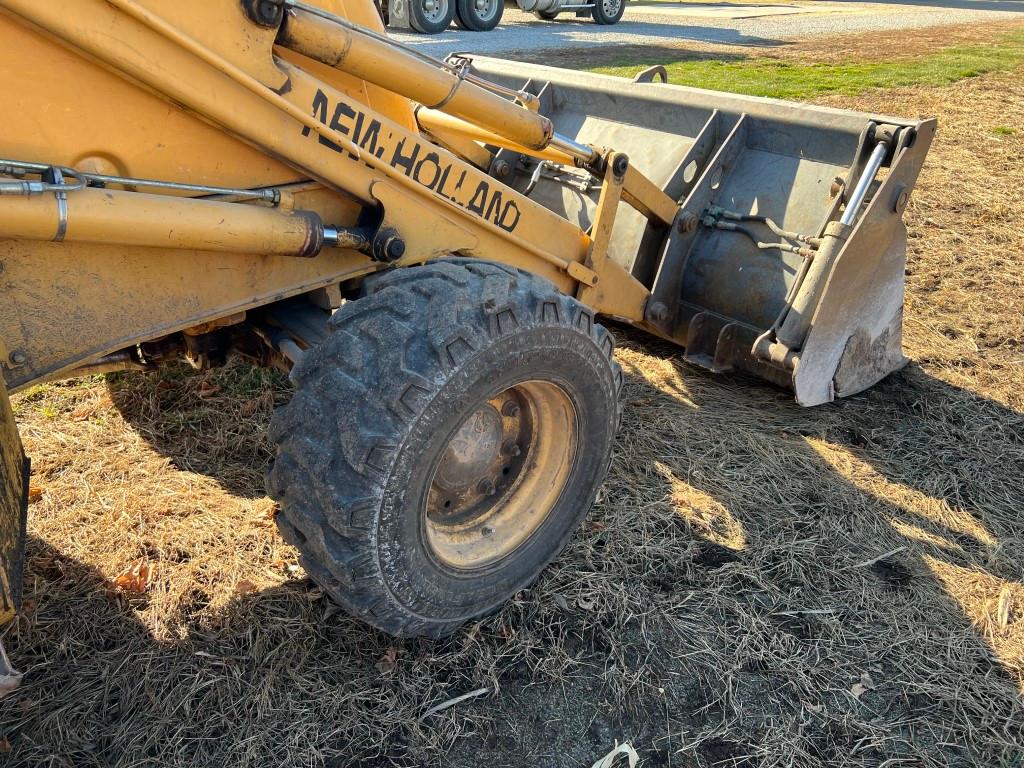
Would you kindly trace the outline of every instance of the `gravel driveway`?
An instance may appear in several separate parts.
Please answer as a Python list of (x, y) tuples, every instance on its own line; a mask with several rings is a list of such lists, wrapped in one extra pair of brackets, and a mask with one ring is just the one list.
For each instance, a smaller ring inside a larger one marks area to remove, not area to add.
[(612, 27), (601, 27), (568, 14), (554, 22), (539, 21), (532, 15), (507, 7), (500, 27), (488, 33), (465, 32), (454, 27), (436, 37), (390, 31), (393, 36), (431, 55), (442, 57), (453, 51), (495, 54), (562, 49), (571, 46), (597, 46), (621, 44), (676, 44), (688, 40), (731, 45), (777, 45), (786, 40), (817, 36), (1000, 20), (1024, 16), (1024, 0), (919, 0), (907, 3), (868, 3), (821, 0), (809, 1), (789, 3), (741, 4), (711, 4), (650, 2), (629, 4), (622, 22)]

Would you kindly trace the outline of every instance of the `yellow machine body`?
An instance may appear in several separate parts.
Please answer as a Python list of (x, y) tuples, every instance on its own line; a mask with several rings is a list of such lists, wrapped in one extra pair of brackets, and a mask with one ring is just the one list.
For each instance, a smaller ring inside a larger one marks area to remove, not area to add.
[[(148, 367), (173, 338), (199, 358), (193, 340), (301, 295), (329, 310), (365, 275), (454, 255), (476, 257), (528, 270), (594, 309), (686, 346), (692, 360), (717, 370), (746, 369), (796, 390), (799, 401), (812, 405), (864, 388), (902, 363), (897, 312), (902, 302), (902, 211), (929, 144), (934, 123), (879, 118), (585, 75), (534, 67), (516, 82), (519, 65), (456, 58), (442, 65), (388, 42), (372, 0), (177, 0), (0, 1), (0, 79), (5, 85), (5, 121), (0, 147), (0, 345), (4, 390), (15, 391), (39, 380), (85, 371)], [(14, 607), (24, 504), (24, 461), (3, 390), (3, 509), (0, 518), (1, 620)], [(721, 256), (734, 210), (777, 220), (785, 234), (796, 220), (803, 239), (763, 262), (764, 242), (731, 250), (772, 275), (759, 289), (743, 282), (752, 271)], [(646, 127), (615, 116), (613, 95), (629, 87), (629, 98), (655, 105), (660, 125)], [(775, 192), (756, 181), (782, 158), (794, 170)], [(814, 206), (790, 205), (786, 184), (815, 200)], [(771, 145), (788, 127), (808, 140)], [(715, 198), (730, 182), (756, 192)], [(580, 95), (591, 94), (607, 113), (591, 112)], [(828, 190), (835, 168), (848, 170), (837, 189)], [(851, 303), (870, 293), (874, 304), (864, 311)], [(842, 140), (845, 156), (819, 147)], [(311, 340), (294, 337), (290, 349), (309, 347)], [(743, 291), (727, 301), (730, 281)]]

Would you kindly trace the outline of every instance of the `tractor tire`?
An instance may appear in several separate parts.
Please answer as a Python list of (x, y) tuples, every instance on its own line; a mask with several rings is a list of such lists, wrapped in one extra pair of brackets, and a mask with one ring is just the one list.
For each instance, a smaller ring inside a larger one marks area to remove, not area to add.
[(455, 20), (457, 25), (468, 31), (489, 31), (493, 29), (500, 23), (504, 10), (504, 0), (455, 0)]
[(595, 4), (593, 10), (593, 18), (596, 23), (603, 25), (613, 25), (620, 21), (624, 13), (626, 0), (595, 0)]
[(306, 354), (294, 367), (295, 397), (275, 413), (269, 432), (278, 452), (268, 476), (268, 492), (281, 503), (277, 521), (284, 538), (299, 549), (304, 570), (339, 604), (368, 623), (395, 636), (446, 636), (468, 619), (488, 613), (532, 581), (559, 554), (590, 507), (608, 468), (620, 414), (621, 369), (613, 359), (613, 339), (587, 308), (530, 273), (476, 259), (452, 258), (421, 266), (393, 270), (367, 279), (361, 297), (344, 305), (331, 317), (329, 338)]
[(446, 30), (451, 24), (455, 15), (455, 0), (409, 0), (409, 22), (413, 29), (422, 34), (438, 34)]

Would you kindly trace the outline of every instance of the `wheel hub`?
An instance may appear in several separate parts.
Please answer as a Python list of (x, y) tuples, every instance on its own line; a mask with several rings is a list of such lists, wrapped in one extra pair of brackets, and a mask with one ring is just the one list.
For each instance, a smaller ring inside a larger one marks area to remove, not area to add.
[(422, 0), (423, 15), (431, 21), (438, 21), (444, 18), (449, 8), (448, 0)]
[(434, 482), (441, 489), (457, 494), (472, 486), (476, 486), (490, 474), (502, 442), (503, 430), (502, 418), (498, 411), (491, 403), (487, 403), (472, 414), (451, 440), (437, 469)]
[(451, 566), (465, 569), (486, 566), (514, 551), (539, 527), (560, 495), (575, 460), (577, 431), (575, 411), (565, 391), (554, 383), (531, 380), (505, 390), (472, 410), (447, 442), (434, 467), (425, 506), (427, 540), (438, 559)]

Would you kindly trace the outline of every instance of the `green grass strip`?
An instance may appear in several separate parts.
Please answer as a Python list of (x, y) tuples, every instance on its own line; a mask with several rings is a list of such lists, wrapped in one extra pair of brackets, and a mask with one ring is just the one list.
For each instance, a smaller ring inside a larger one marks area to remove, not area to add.
[(794, 100), (802, 100), (826, 94), (856, 95), (873, 88), (892, 88), (918, 85), (939, 86), (990, 72), (1010, 70), (1024, 62), (1024, 33), (1015, 33), (994, 44), (951, 47), (918, 57), (892, 61), (862, 61), (847, 63), (800, 63), (770, 58), (736, 59), (718, 58), (657, 61), (642, 57), (590, 69), (595, 72), (630, 77), (654, 64), (663, 63), (673, 84), (752, 95)]

